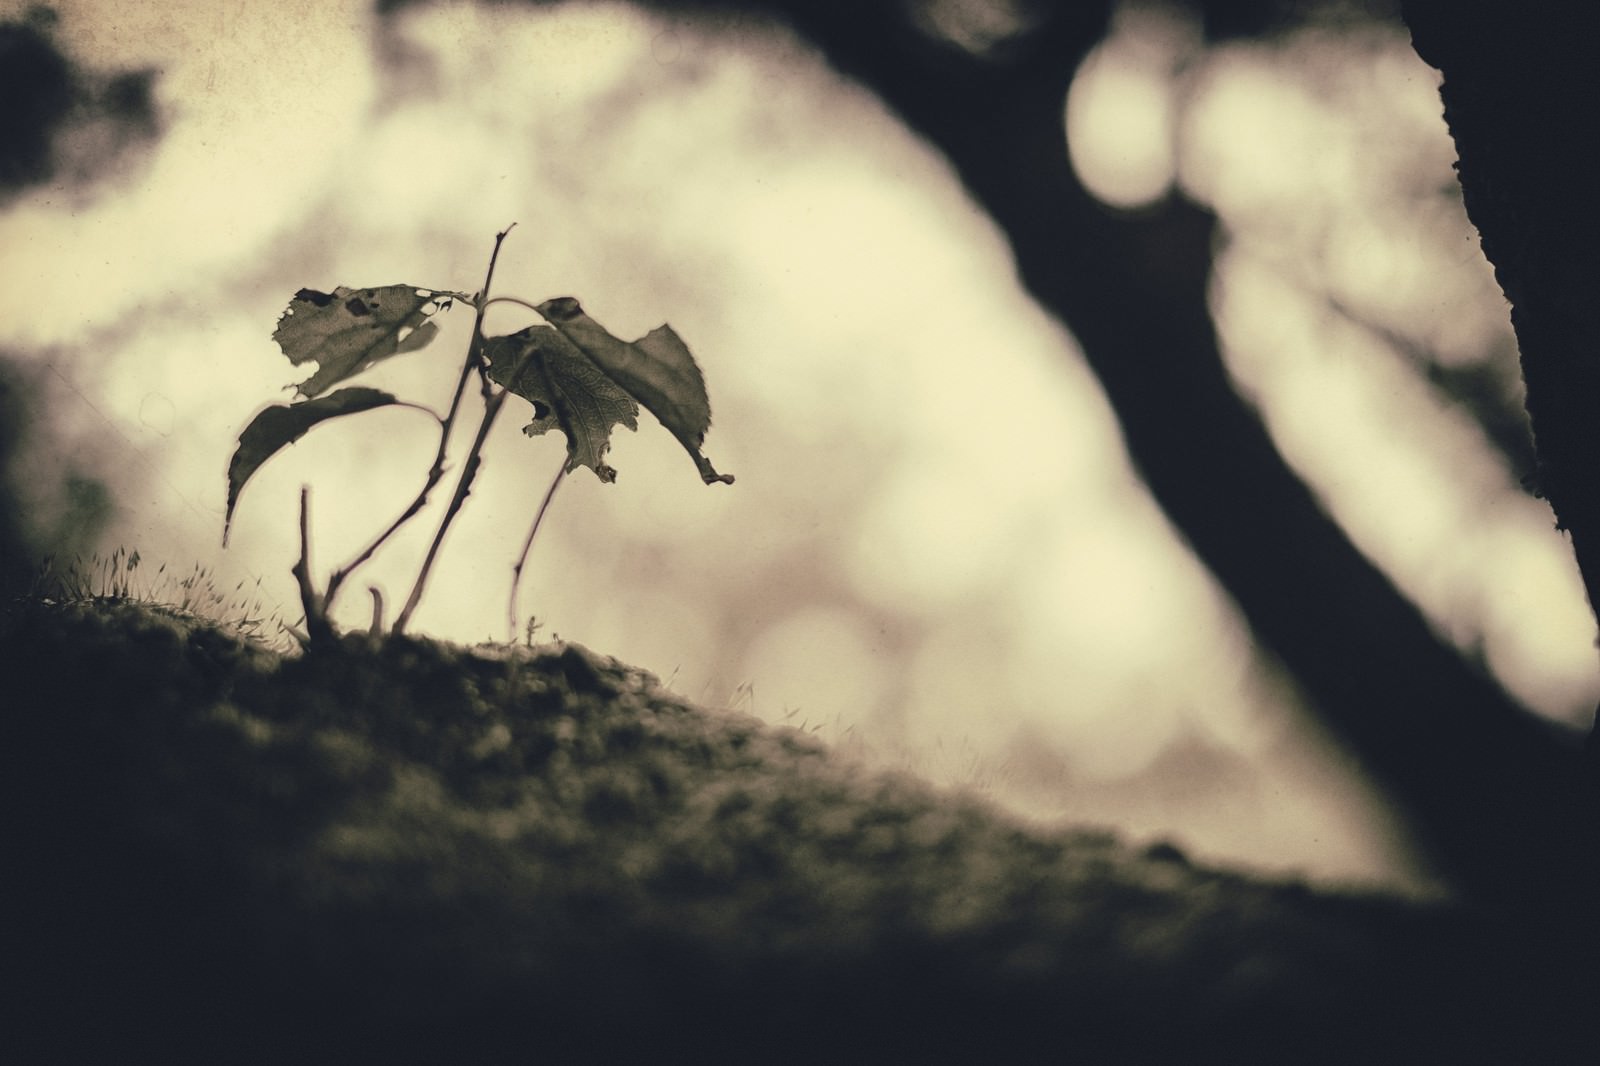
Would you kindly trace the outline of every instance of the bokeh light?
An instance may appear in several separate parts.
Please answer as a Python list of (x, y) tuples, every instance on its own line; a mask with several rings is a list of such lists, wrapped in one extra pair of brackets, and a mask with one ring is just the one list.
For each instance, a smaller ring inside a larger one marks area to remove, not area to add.
[(1147, 205), (1165, 194), (1176, 178), (1176, 125), (1181, 71), (1198, 48), (1198, 27), (1176, 7), (1130, 3), (1117, 8), (1109, 34), (1079, 66), (1066, 102), (1065, 117), (1072, 162), (1084, 186), (1105, 203), (1124, 209)]
[(1231, 374), (1260, 409), (1279, 447), (1355, 541), (1460, 649), (1481, 657), (1515, 695), (1538, 712), (1578, 725), (1600, 697), (1592, 622), (1571, 552), (1546, 504), (1529, 496), (1512, 464), (1471, 414), (1436, 384), (1446, 371), (1474, 368), (1501, 388), (1504, 408), (1520, 410), (1521, 393), (1509, 317), (1450, 178), (1453, 148), (1441, 120), (1435, 73), (1420, 63), (1398, 29), (1355, 33), (1306, 32), (1273, 47), (1236, 45), (1217, 50), (1200, 76), (1187, 115), (1181, 173), (1186, 190), (1216, 207), (1228, 229), (1228, 245), (1217, 261), (1213, 303)]
[[(555, 634), (650, 668), (691, 698), (815, 730), (865, 759), (981, 790), (1029, 818), (1115, 824), (1137, 837), (1173, 836), (1200, 855), (1333, 877), (1418, 882), (1387, 814), (1306, 725), (1292, 687), (1258, 654), (1224, 594), (1194, 561), (1131, 471), (1111, 411), (1068, 336), (1021, 292), (1006, 243), (933, 152), (804, 44), (777, 27), (663, 20), (622, 4), (418, 5), (381, 20), (365, 2), (315, 4), (295, 18), (167, 0), (126, 9), (82, 0), (61, 4), (63, 40), (101, 66), (155, 65), (168, 131), (143, 169), (98, 189), (87, 209), (38, 187), (0, 214), (0, 345), (54, 374), (51, 415), (79, 440), (110, 442), (96, 467), (116, 491), (120, 517), (104, 541), (253, 582), (294, 619), (295, 497), (312, 484), (315, 565), (324, 571), (357, 550), (419, 487), (435, 443), (423, 415), (392, 410), (321, 427), (266, 466), (243, 495), (228, 553), (219, 551), (225, 465), (241, 426), (299, 377), (269, 340), (274, 320), (297, 288), (397, 283), (476, 290), (493, 234), (514, 220), (495, 290), (537, 300), (569, 294), (623, 338), (670, 320), (706, 369), (715, 417), (705, 450), (738, 484), (704, 488), (679, 446), (648, 417), (613, 440), (614, 486), (579, 471), (562, 486), (524, 574), (519, 610)], [(1108, 204), (1136, 207), (1179, 187), (1220, 212), (1231, 241), (1216, 274), (1216, 308), (1233, 373), (1327, 506), (1451, 638), (1482, 653), (1522, 698), (1556, 716), (1594, 700), (1592, 637), (1567, 553), (1497, 454), (1390, 349), (1396, 330), (1458, 367), (1506, 357), (1504, 313), (1442, 184), (1451, 159), (1428, 73), (1397, 38), (1318, 37), (1207, 51), (1183, 19), (1130, 7), (1064, 104), (1075, 165)], [(452, 640), (503, 639), (513, 556), (562, 455), (558, 440), (525, 438), (519, 411), (497, 425), (482, 475), (448, 542), (415, 627)], [(457, 308), (433, 347), (380, 367), (360, 381), (443, 407), (471, 321)], [(447, 493), (358, 576), (402, 601)], [(353, 587), (339, 621), (364, 627), (371, 606)], [(490, 330), (519, 329), (532, 316), (497, 308)]]

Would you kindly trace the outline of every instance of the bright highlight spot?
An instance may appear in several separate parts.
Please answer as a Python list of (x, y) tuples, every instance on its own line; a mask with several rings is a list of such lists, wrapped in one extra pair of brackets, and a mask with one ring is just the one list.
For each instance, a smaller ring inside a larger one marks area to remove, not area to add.
[(763, 629), (742, 660), (738, 673), (752, 684), (754, 710), (767, 719), (799, 727), (869, 720), (890, 689), (882, 638), (873, 633), (857, 613), (837, 608), (816, 606), (802, 608)]
[(1191, 47), (1192, 28), (1174, 16), (1151, 9), (1125, 7), (1119, 10), (1113, 32), (1087, 56), (1076, 74), (1066, 102), (1065, 117), (1070, 157), (1082, 183), (1100, 200), (1120, 208), (1136, 208), (1161, 198), (1175, 177), (1175, 76), (1180, 60)]

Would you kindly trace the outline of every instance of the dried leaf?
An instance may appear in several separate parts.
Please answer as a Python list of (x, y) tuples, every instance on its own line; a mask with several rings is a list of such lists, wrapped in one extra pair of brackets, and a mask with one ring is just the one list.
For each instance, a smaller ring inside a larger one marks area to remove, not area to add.
[(238, 446), (230, 462), (228, 472), (228, 492), (223, 541), (226, 546), (233, 513), (244, 484), (272, 455), (297, 440), (316, 425), (327, 419), (399, 403), (393, 395), (371, 388), (351, 387), (339, 390), (322, 398), (290, 404), (269, 406), (260, 412), (240, 434)]
[(649, 409), (691, 454), (705, 483), (733, 483), (733, 476), (719, 474), (700, 450), (710, 422), (710, 406), (703, 376), (687, 346), (669, 326), (663, 325), (631, 344), (616, 338), (585, 313), (575, 298), (564, 297), (542, 302), (536, 309), (548, 322), (594, 362), (611, 380)]
[(272, 337), (295, 366), (312, 360), (319, 365), (315, 374), (297, 387), (300, 395), (309, 398), (393, 355), (417, 350), (429, 343), (438, 332), (436, 324), (426, 320), (451, 295), (404, 284), (356, 290), (340, 286), (332, 294), (305, 288), (296, 293), (281, 317)]
[(617, 472), (603, 461), (613, 425), (621, 424), (634, 431), (637, 427), (638, 404), (560, 333), (548, 326), (532, 326), (509, 336), (487, 340), (483, 350), (490, 378), (533, 404), (535, 417), (522, 431), (532, 437), (558, 427), (568, 439), (568, 473), (581, 465), (589, 466), (603, 482), (614, 482)]

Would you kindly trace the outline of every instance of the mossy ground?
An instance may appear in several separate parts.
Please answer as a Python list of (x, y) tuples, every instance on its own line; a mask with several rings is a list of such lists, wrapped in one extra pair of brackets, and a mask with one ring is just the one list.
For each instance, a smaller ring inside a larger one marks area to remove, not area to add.
[(1435, 905), (1321, 891), (1193, 866), (1171, 847), (1134, 851), (1104, 833), (1028, 830), (979, 802), (900, 777), (871, 776), (802, 734), (685, 703), (646, 674), (574, 645), (466, 649), (420, 639), (347, 637), (339, 648), (290, 657), (186, 614), (116, 598), (16, 608), (0, 628), (8, 698), (0, 732), (11, 820), (13, 1007), (61, 1061), (333, 1062), (790, 1061), (831, 1062), (1566, 1062), (1565, 989), (1501, 931)]

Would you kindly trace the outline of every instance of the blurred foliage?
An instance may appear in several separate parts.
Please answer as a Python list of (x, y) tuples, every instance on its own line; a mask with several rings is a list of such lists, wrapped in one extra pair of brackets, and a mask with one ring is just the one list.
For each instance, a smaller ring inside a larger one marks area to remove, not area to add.
[(113, 166), (128, 148), (150, 142), (161, 130), (153, 97), (154, 71), (143, 70), (102, 73), (83, 69), (57, 45), (53, 35), (59, 18), (51, 7), (36, 4), (17, 20), (0, 23), (0, 98), (8, 102), (0, 112), (0, 198), (9, 191), (63, 177), (81, 181)]

